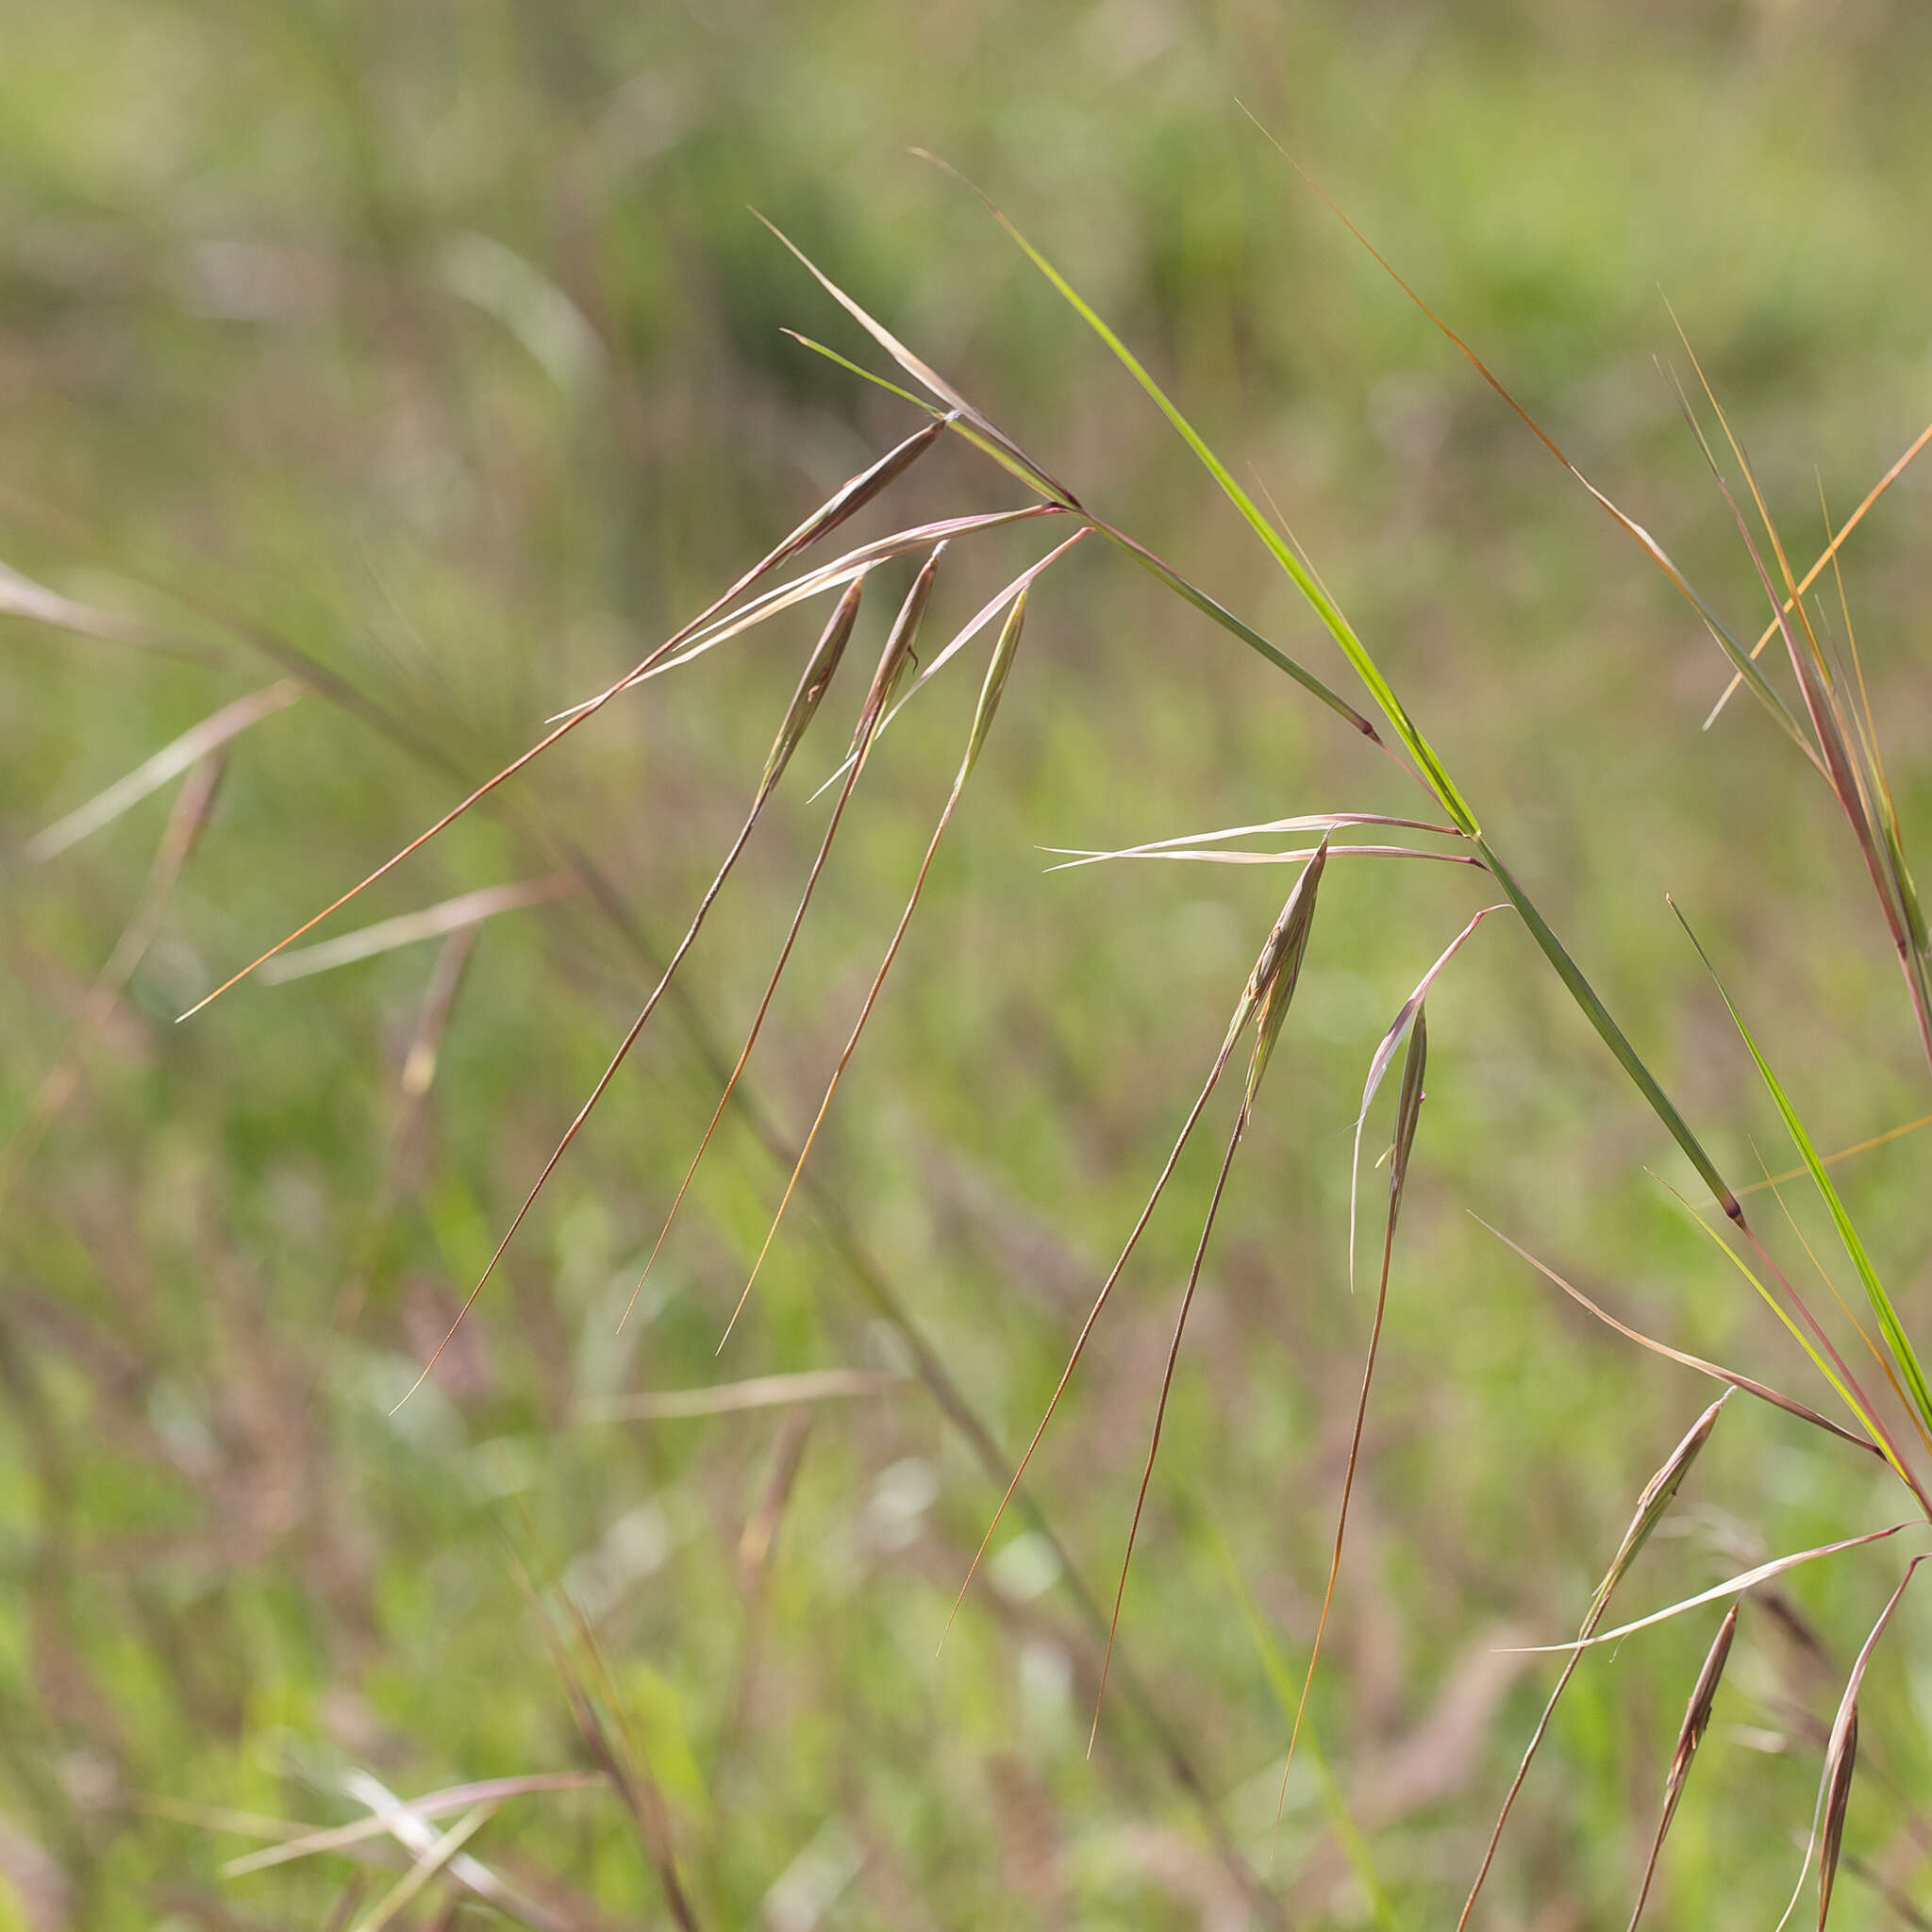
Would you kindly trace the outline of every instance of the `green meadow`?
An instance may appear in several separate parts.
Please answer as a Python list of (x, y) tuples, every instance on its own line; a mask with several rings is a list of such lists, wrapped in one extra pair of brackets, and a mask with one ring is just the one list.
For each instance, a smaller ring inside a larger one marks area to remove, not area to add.
[[(1932, 818), (1932, 456), (1901, 464), (1932, 420), (1932, 14), (1907, 0), (1014, 5), (171, 0), (0, 6), (0, 1932), (291, 1927), (1453, 1927), (1566, 1659), (1532, 1651), (1700, 1603), (1575, 1657), (1466, 1923), (1565, 1931), (1724, 1924), (1893, 1927), (1932, 1920), (1932, 1613), (1908, 1566), (1932, 1548), (1932, 1275), (1922, 1245), (1932, 1082), (1932, 949), (1916, 899)], [(875, 494), (837, 492), (936, 420)]]

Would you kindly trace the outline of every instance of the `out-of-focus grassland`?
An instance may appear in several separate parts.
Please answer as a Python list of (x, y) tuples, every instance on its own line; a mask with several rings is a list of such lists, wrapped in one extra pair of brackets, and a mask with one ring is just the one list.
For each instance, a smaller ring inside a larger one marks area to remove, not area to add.
[[(1667, 910), (1694, 920), (1824, 1144), (1837, 1147), (1926, 1110), (1908, 1013), (1869, 888), (1833, 808), (1760, 714), (1698, 726), (1725, 680), (1689, 610), (1279, 160), (1242, 103), (1304, 160), (1582, 465), (1751, 636), (1762, 595), (1654, 366), (1681, 354), (1660, 288), (1746, 440), (1796, 553), (1843, 515), (1932, 414), (1932, 22), (1912, 1), (1198, 6), (0, 5), (0, 561), (177, 651), (0, 618), (0, 1926), (318, 1926), (367, 1908), (402, 1869), (322, 1857), (235, 1879), (254, 1818), (332, 1824), (359, 1814), (345, 1777), (412, 1792), (592, 1763), (522, 1577), (580, 1606), (706, 1925), (1449, 1924), (1545, 1688), (1634, 1496), (1707, 1398), (1573, 1311), (1465, 1213), (1471, 1208), (1675, 1344), (1826, 1400), (1740, 1282), (1662, 1187), (1675, 1154), (1518, 930), (1493, 920), (1430, 1001), (1430, 1080), (1334, 1630), (1311, 1706), (1316, 1742), (1274, 1824), (1287, 1727), (1241, 1591), (1297, 1679), (1315, 1624), (1370, 1308), (1344, 1265), (1348, 1136), (1370, 1052), (1421, 971), (1480, 902), (1462, 869), (1335, 864), (1304, 981), (1219, 1226), (1127, 1591), (1119, 1684), (1084, 1755), (1100, 1652), (1046, 1535), (1023, 1521), (934, 1656), (954, 1592), (999, 1493), (917, 1374), (862, 1398), (682, 1420), (596, 1419), (618, 1397), (821, 1369), (905, 1370), (883, 1284), (1009, 1455), (1021, 1447), (1218, 1041), (1287, 876), (1148, 864), (1045, 874), (1040, 848), (1120, 842), (1415, 795), (1335, 721), (1118, 559), (1079, 553), (1035, 597), (995, 731), (795, 1208), (737, 1332), (713, 1354), (782, 1182), (917, 866), (970, 714), (974, 674), (937, 685), (882, 743), (857, 795), (751, 1073), (636, 1312), (616, 1322), (735, 1050), (823, 825), (829, 772), (863, 680), (850, 666), (667, 1006), (558, 1173), (430, 1384), (391, 1417), (681, 929), (746, 806), (810, 625), (808, 616), (618, 704), (368, 894), (344, 929), (584, 858), (632, 925), (583, 892), (480, 927), (439, 1035), (433, 1081), (404, 1078), (441, 958), (434, 941), (175, 1017), (697, 609), (911, 413), (805, 353), (785, 325), (877, 359), (744, 209), (755, 204), (1102, 508), (1339, 684), (1343, 667), (1153, 410), (965, 193), (906, 149), (941, 152), (994, 192), (1182, 398), (1230, 462), (1278, 508), (1645, 1054), (1739, 1178), (1790, 1163), (1749, 1064)], [(1656, 1924), (1770, 1924), (1791, 1883), (1843, 1669), (1897, 1577), (1896, 1544), (1792, 1576), (1748, 1606), (1660, 1881)], [(1622, 1923), (1713, 1611), (1585, 1665), (1503, 1843), (1488, 1921), (1544, 1931)], [(1214, 1173), (1185, 1162), (1036, 1466), (1032, 1491), (1087, 1586), (1109, 1597), (1177, 1291)], [(1886, 1518), (1858, 1461), (1735, 1402), (1628, 1589), (1632, 1612)], [(1926, 473), (1910, 472), (1846, 549), (1847, 591), (1907, 828), (1932, 818)], [(1902, 1924), (1880, 1893), (1924, 1898), (1932, 1679), (1909, 1599), (1870, 1679), (1839, 1924)], [(311, 665), (309, 691), (235, 741), (209, 820), (123, 991), (88, 991), (136, 914), (170, 808), (161, 794), (36, 863), (27, 841), (218, 706)], [(670, 1922), (638, 1831), (607, 1790), (514, 1798), (467, 1852), (569, 1925)], [(1926, 1141), (1907, 1138), (1842, 1171), (1908, 1326), (1926, 1313)], [(909, 479), (904, 508), (932, 516), (1017, 501), (1011, 482), (957, 444)], [(958, 623), (1038, 550), (1033, 532), (962, 548), (934, 621)], [(460, 1896), (438, 1878), (404, 1912), (443, 1924)]]

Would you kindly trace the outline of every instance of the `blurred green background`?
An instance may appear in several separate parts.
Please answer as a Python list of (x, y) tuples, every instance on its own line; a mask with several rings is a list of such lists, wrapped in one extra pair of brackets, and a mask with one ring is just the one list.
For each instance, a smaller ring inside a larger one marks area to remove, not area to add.
[[(616, 1323), (720, 1088), (822, 832), (862, 671), (847, 668), (668, 1002), (535, 1209), (431, 1383), (391, 1416), (654, 978), (744, 811), (815, 617), (802, 612), (621, 702), (338, 916), (347, 930), (494, 884), (564, 873), (593, 889), (287, 985), (244, 984), (185, 1027), (173, 1018), (632, 662), (917, 418), (779, 333), (884, 366), (746, 209), (757, 208), (1096, 507), (1341, 686), (1346, 667), (1133, 384), (957, 183), (908, 154), (934, 149), (984, 185), (1124, 333), (1257, 494), (1265, 491), (1516, 866), (1730, 1173), (1790, 1151), (1661, 894), (1696, 922), (1820, 1140), (1833, 1148), (1924, 1109), (1908, 1010), (1855, 849), (1823, 788), (1740, 701), (1707, 736), (1725, 666), (1686, 606), (1295, 177), (1243, 107), (1300, 158), (1599, 485), (1754, 636), (1762, 593), (1654, 356), (1683, 364), (1667, 296), (1748, 444), (1796, 558), (1924, 425), (1932, 394), (1932, 15), (1910, 0), (1065, 7), (0, 3), (0, 1926), (344, 1926), (380, 1902), (408, 1862), (388, 1839), (242, 1875), (222, 1866), (297, 1827), (366, 1817), (373, 1791), (629, 1766), (641, 1824), (608, 1788), (520, 1795), (390, 1923), (673, 1924), (652, 1845), (706, 1926), (1423, 1925), (1457, 1907), (1552, 1674), (1640, 1488), (1709, 1396), (1696, 1377), (1642, 1356), (1561, 1303), (1464, 1211), (1474, 1208), (1653, 1334), (1827, 1399), (1663, 1182), (1690, 1174), (1539, 958), (1506, 920), (1484, 925), (1431, 1000), (1429, 1087), (1332, 1630), (1278, 1824), (1286, 1723), (1315, 1626), (1372, 1305), (1345, 1277), (1349, 1134), (1370, 1053), (1425, 965), (1487, 895), (1463, 868), (1336, 863), (1258, 1118), (1233, 1169), (1125, 1596), (1116, 1670), (1091, 1757), (1086, 1741), (1111, 1595), (1181, 1282), (1232, 1099), (1209, 1112), (941, 1653), (953, 1594), (1087, 1307), (1206, 1071), (1290, 874), (1121, 865), (1047, 874), (1040, 847), (1117, 843), (1416, 795), (1328, 714), (1129, 565), (1086, 546), (1034, 592), (1022, 657), (926, 898), (745, 1318), (714, 1353), (796, 1146), (891, 931), (959, 752), (977, 673), (962, 663), (883, 741), (857, 793), (748, 1076), (635, 1312)], [(1826, 1726), (1852, 1656), (1897, 1577), (1899, 1543), (1796, 1574), (1748, 1606), (1651, 1908), (1657, 1924), (1769, 1924), (1794, 1882)], [(1579, 1672), (1504, 1840), (1483, 1923), (1559, 1931), (1623, 1924), (1714, 1610), (1595, 1654)], [(1620, 1600), (1632, 1615), (1737, 1570), (1889, 1519), (1897, 1504), (1850, 1453), (1736, 1402)], [(1837, 1924), (1926, 1924), (1932, 1713), (1924, 1606), (1907, 1601), (1870, 1677)], [(1925, 471), (1907, 473), (1844, 562), (1866, 675), (1908, 828), (1932, 813)], [(174, 878), (164, 850), (178, 781), (50, 858), (33, 840), (201, 719), (291, 675), (301, 697), (235, 739), (201, 836)], [(1909, 1324), (1926, 1312), (1925, 1142), (1899, 1141), (1843, 1170), (1847, 1193)], [(1019, 501), (1015, 484), (957, 441), (913, 471), (865, 532)], [(649, 1422), (612, 1404), (785, 1373), (870, 1371), (869, 1393)], [(1036, 527), (962, 544), (939, 581), (942, 635), (1045, 547)], [(870, 662), (891, 596), (874, 591), (853, 660)]]

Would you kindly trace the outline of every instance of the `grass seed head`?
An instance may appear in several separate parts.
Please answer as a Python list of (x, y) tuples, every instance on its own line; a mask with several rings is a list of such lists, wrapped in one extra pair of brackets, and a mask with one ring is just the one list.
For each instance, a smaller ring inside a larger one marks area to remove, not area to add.
[(1390, 1222), (1391, 1234), (1400, 1205), (1424, 1091), (1424, 1081), (1427, 1052), (1425, 1008), (1417, 1007), (1404, 1065), (1391, 1159)]
[(1857, 1747), (1858, 1721), (1857, 1705), (1854, 1701), (1834, 1729), (1827, 1753), (1825, 1807), (1820, 1847), (1819, 1907), (1817, 1924), (1821, 1932), (1825, 1925), (1839, 1860)]
[(1702, 1415), (1650, 1480), (1641, 1493), (1621, 1545), (1592, 1600), (1591, 1621), (1592, 1624), (1669, 1507), (1713, 1428), (1719, 1414), (1732, 1392), (1728, 1388)]
[(1017, 650), (1024, 624), (1028, 591), (1023, 589), (1014, 603), (998, 638), (982, 686), (960, 774), (961, 782), (970, 774), (981, 751), (1004, 691)]
[(769, 756), (760, 782), (761, 797), (774, 786), (813, 719), (840, 662), (857, 619), (865, 580), (862, 575), (852, 582), (840, 600), (808, 662)]
[(1329, 841), (1326, 835), (1300, 874), (1261, 950), (1237, 1008), (1223, 1048), (1225, 1054), (1247, 1023), (1254, 1019), (1257, 1030), (1247, 1082), (1247, 1097), (1252, 1103), (1297, 985), (1311, 925), (1318, 891), (1327, 857)]
[(930, 596), (937, 567), (948, 545), (943, 541), (936, 545), (918, 574), (896, 616), (883, 650), (857, 725), (848, 757), (869, 746), (875, 721), (882, 716), (914, 658), (914, 648)]

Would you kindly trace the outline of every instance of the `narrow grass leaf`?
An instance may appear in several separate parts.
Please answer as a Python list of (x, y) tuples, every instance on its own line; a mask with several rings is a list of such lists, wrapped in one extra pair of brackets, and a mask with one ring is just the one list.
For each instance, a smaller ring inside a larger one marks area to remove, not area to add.
[(1819, 1192), (1824, 1199), (1847, 1253), (1858, 1274), (1881, 1330), (1922, 1420), (1932, 1425), (1932, 1395), (1915, 1353), (1857, 1230), (1797, 1112), (1756, 1042), (1710, 959), (1678, 908), (1672, 906), (1702, 958)]
[(1724, 1618), (1693, 1687), (1667, 1777), (1664, 1806), (1644, 1869), (1629, 1923), (1629, 1932), (1635, 1932), (1652, 1884), (1661, 1850), (1684, 1788), (1691, 1763), (1709, 1724), (1716, 1692), (1731, 1648), (1740, 1610), (1735, 1604)]
[(1634, 1329), (1612, 1315), (1539, 1258), (1473, 1211), (1472, 1218), (1599, 1321), (1646, 1350), (1737, 1389), (1817, 1427), (1861, 1451), (1885, 1460), (1883, 1451), (1870, 1439), (1854, 1434), (1798, 1401), (1746, 1375), (1673, 1347)]
[[(1068, 862), (1044, 868), (1050, 874), (1098, 862), (1125, 861), (1177, 861), (1237, 866), (1307, 864), (1320, 847), (1304, 847), (1270, 852), (1257, 852), (1180, 848), (1147, 851), (1092, 851), (1076, 848), (1040, 847), (1042, 852), (1062, 858)], [(1325, 847), (1329, 858), (1355, 857), (1416, 859), (1471, 866), (1486, 870), (1482, 860), (1470, 854), (1394, 845), (1329, 844)]]
[(976, 194), (1008, 234), (1147, 393), (1260, 540), (1315, 612), (1376, 702), (1449, 817), (1467, 834), (1475, 837), (1480, 827), (1440, 759), (1408, 715), (1376, 662), (1299, 556), (1121, 339), (1054, 266), (981, 191), (948, 168)]
[(406, 1874), (357, 1921), (352, 1932), (379, 1932), (393, 1921), (493, 1815), (495, 1807), (479, 1804), (425, 1850)]
[(1558, 1704), (1615, 1591), (1670, 1504), (1710, 1433), (1731, 1392), (1728, 1389), (1699, 1418), (1645, 1486), (1619, 1549), (1591, 1599), (1579, 1629), (1579, 1639), (1573, 1645), (1549, 1647), (1571, 1652), (1538, 1722), (1505, 1799), (1457, 1924), (1457, 1932), (1464, 1932), (1493, 1861), (1504, 1829)]
[(1177, 848), (1211, 846), (1242, 838), (1284, 831), (1332, 831), (1353, 826), (1373, 826), (1421, 831), (1447, 837), (1460, 837), (1455, 827), (1431, 822), (1374, 813), (1317, 813), (1167, 838), (1122, 848), (1100, 850), (1067, 848), (1041, 848), (1056, 853), (1072, 853), (1089, 864), (1102, 860), (1152, 856)]

